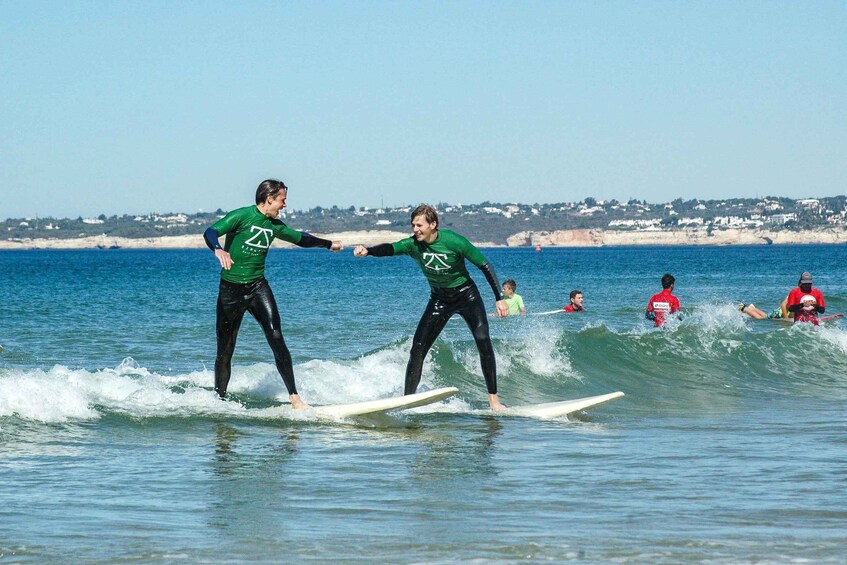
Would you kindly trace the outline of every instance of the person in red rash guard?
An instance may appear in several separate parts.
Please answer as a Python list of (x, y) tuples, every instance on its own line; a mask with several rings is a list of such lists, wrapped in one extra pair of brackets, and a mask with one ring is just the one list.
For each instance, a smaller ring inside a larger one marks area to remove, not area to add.
[(825, 309), (825, 301), (822, 292), (818, 289), (812, 287), (812, 275), (808, 272), (803, 272), (798, 282), (798, 287), (791, 290), (788, 296), (787, 303), (789, 311), (794, 313), (794, 323), (803, 322), (811, 323), (815, 325), (819, 325), (818, 315), (824, 313)]
[(660, 326), (664, 324), (668, 315), (679, 312), (680, 308), (680, 303), (677, 297), (672, 294), (675, 283), (675, 279), (669, 272), (662, 276), (661, 282), (663, 291), (651, 297), (646, 308), (645, 317), (649, 320), (654, 321), (656, 327)]

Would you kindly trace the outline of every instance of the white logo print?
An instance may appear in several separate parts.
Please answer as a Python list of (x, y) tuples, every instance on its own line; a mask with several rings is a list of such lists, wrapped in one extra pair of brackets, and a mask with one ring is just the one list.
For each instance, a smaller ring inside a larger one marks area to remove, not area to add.
[(450, 268), (446, 262), (447, 254), (423, 253), (422, 256), (426, 262), (424, 266), (429, 270), (438, 271), (446, 270)]
[(271, 243), (273, 230), (259, 227), (254, 225), (255, 226), (251, 226), (251, 231), (255, 232), (244, 244), (248, 246), (265, 249), (269, 248)]
[(671, 309), (669, 302), (663, 302), (657, 301), (653, 303), (653, 307), (654, 311), (665, 312), (669, 313)]

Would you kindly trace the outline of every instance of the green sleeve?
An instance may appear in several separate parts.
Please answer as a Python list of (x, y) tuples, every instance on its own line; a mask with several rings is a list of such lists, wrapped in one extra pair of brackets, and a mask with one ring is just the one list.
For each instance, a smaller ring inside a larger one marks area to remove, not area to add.
[(409, 255), (414, 248), (414, 238), (410, 237), (409, 238), (405, 238), (392, 244), (394, 251), (394, 255)]
[(302, 233), (289, 227), (284, 223), (278, 220), (273, 220), (274, 230), (274, 237), (293, 244), (299, 243), (302, 237)]
[(211, 227), (217, 232), (218, 236), (222, 236), (236, 229), (243, 216), (240, 210), (233, 210), (217, 221)]
[(484, 256), (475, 246), (462, 236), (456, 234), (456, 238), (460, 242), (462, 254), (472, 263), (478, 267), (481, 267), (488, 262)]

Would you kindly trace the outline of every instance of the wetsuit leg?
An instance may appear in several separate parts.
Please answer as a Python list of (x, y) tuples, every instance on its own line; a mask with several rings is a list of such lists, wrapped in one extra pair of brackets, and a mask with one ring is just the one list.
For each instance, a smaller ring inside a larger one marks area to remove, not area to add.
[(489, 325), (486, 311), (478, 289), (474, 287), (468, 291), (462, 306), (458, 311), (459, 315), (465, 320), (472, 333), (479, 352), (481, 365), (487, 388), (489, 394), (497, 394), (496, 361), (492, 343), (490, 339)]
[(289, 395), (297, 394), (295, 383), (292, 359), (282, 334), (280, 314), (272, 291), (267, 281), (262, 279), (256, 289), (250, 301), (248, 310), (259, 323), (263, 330), (268, 343), (273, 351), (276, 366), (287, 389)]
[(420, 382), (423, 362), (427, 353), (453, 313), (447, 310), (445, 303), (432, 296), (417, 326), (406, 371), (404, 394), (407, 395), (415, 393)]
[(239, 285), (221, 281), (216, 309), (216, 323), (217, 351), (215, 363), (215, 390), (221, 398), (225, 397), (231, 374), (231, 360), (235, 347), (238, 333), (244, 314), (247, 310), (246, 285)]

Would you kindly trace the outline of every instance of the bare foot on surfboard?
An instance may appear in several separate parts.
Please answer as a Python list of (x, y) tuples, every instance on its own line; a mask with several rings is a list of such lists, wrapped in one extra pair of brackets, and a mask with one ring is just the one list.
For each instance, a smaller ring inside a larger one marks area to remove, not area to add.
[(508, 408), (500, 402), (498, 394), (489, 394), (488, 396), (490, 407), (492, 411), (503, 411)]
[(301, 400), (299, 394), (289, 395), (290, 402), (293, 410), (301, 410), (309, 408), (307, 404)]

